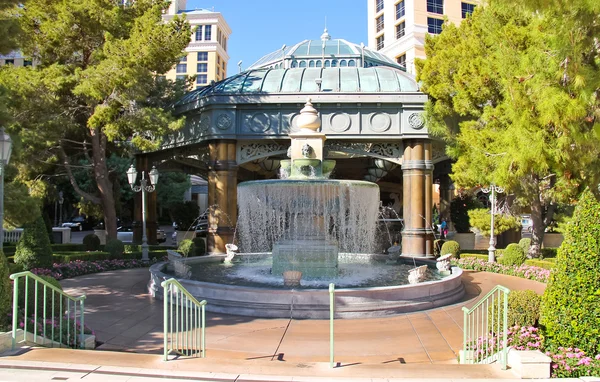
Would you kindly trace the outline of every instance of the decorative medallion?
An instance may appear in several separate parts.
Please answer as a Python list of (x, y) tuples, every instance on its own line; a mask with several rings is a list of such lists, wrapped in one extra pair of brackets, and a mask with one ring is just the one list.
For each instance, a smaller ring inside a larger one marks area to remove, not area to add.
[(382, 112), (378, 112), (371, 115), (369, 119), (370, 125), (370, 130), (377, 132), (385, 132), (390, 128), (391, 124), (391, 120), (390, 116), (386, 113)]
[(342, 133), (346, 131), (350, 128), (351, 124), (351, 120), (350, 116), (346, 113), (342, 112), (334, 112), (329, 118), (330, 129), (335, 132)]
[(199, 131), (201, 135), (203, 135), (207, 134), (210, 126), (210, 117), (207, 115), (202, 115), (199, 122)]
[(250, 117), (249, 122), (249, 127), (253, 132), (258, 133), (263, 133), (270, 129), (271, 121), (270, 116), (263, 112), (257, 112)]
[(422, 117), (421, 113), (411, 113), (408, 118), (408, 122), (410, 126), (411, 127), (416, 130), (418, 130), (424, 127), (425, 123)]
[(232, 120), (230, 116), (227, 114), (221, 114), (217, 117), (216, 124), (217, 128), (221, 130), (226, 130), (230, 128), (232, 124)]

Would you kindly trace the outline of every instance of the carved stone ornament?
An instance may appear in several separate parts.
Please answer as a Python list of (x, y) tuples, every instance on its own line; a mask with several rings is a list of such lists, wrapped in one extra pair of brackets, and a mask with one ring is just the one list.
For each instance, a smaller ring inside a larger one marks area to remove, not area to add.
[(217, 128), (221, 130), (226, 130), (230, 128), (232, 124), (232, 120), (230, 116), (227, 114), (221, 114), (217, 117), (216, 124)]
[(364, 155), (375, 154), (385, 157), (396, 159), (402, 157), (403, 148), (401, 142), (383, 143), (363, 143), (341, 142), (327, 142), (325, 148), (327, 151), (336, 151), (352, 153), (364, 153)]
[(408, 122), (411, 128), (418, 130), (424, 127), (425, 123), (421, 114), (422, 113), (412, 113), (408, 118)]
[(204, 135), (209, 132), (208, 131), (210, 126), (210, 118), (208, 115), (205, 115), (201, 116), (199, 124), (199, 131), (201, 135)]
[(263, 157), (271, 153), (285, 151), (287, 150), (288, 146), (284, 146), (276, 143), (260, 143), (256, 142), (254, 143), (242, 144), (238, 147), (239, 153), (239, 157), (243, 163), (244, 162), (251, 160), (256, 157)]

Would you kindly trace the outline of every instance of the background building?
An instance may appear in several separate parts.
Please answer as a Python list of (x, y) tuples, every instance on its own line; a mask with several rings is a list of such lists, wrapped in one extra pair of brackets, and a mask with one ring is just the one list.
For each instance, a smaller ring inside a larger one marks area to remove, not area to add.
[(426, 33), (439, 34), (445, 17), (452, 23), (460, 23), (468, 13), (472, 13), (479, 0), (368, 0), (368, 47), (388, 56), (400, 64), (406, 67), (407, 72), (415, 74), (414, 58), (425, 58), (424, 46)]
[(25, 66), (32, 66), (33, 62), (29, 59), (25, 58), (19, 51), (14, 51), (6, 55), (0, 55), (0, 66), (7, 65), (13, 65), (18, 67)]
[(228, 60), (227, 45), (231, 30), (221, 13), (206, 9), (186, 10), (186, 0), (174, 0), (164, 16), (164, 20), (169, 20), (178, 14), (185, 14), (194, 31), (191, 37), (190, 43), (186, 49), (187, 53), (175, 67), (166, 74), (167, 78), (173, 80), (193, 75), (197, 76), (195, 88), (206, 86), (212, 81), (219, 81), (226, 78)]

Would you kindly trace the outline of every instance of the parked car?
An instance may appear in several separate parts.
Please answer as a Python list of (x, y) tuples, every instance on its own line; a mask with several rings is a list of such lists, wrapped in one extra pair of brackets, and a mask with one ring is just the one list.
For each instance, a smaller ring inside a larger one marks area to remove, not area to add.
[(165, 231), (161, 229), (157, 229), (157, 240), (159, 243), (163, 243), (166, 242), (167, 238), (166, 232)]
[(61, 227), (67, 227), (72, 229), (70, 230), (76, 230), (80, 231), (87, 230), (91, 230), (94, 225), (94, 222), (89, 219), (84, 217), (85, 216), (76, 216), (68, 222), (64, 222)]
[[(127, 241), (132, 241), (133, 236), (133, 226), (130, 224), (125, 224), (117, 228), (119, 238), (119, 233), (131, 233), (131, 237), (132, 238)], [(157, 240), (159, 243), (163, 243), (167, 241), (167, 236), (165, 231), (161, 229), (157, 229)], [(124, 238), (129, 237), (128, 235), (120, 235), (120, 236)], [(119, 239), (123, 241), (125, 240)]]
[(528, 232), (532, 232), (533, 228), (533, 223), (530, 215), (521, 215), (521, 219), (522, 231)]

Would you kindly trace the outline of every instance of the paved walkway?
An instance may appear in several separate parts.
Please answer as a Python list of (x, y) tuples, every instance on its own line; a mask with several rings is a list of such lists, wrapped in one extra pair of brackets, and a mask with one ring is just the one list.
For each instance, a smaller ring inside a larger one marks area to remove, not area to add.
[(146, 284), (149, 279), (148, 269), (134, 269), (95, 274), (62, 281), (65, 290), (74, 295), (86, 294), (86, 325), (94, 329), (101, 344), (98, 349), (126, 351), (131, 354), (91, 351), (77, 351), (62, 349), (38, 349), (10, 358), (12, 362), (26, 361), (63, 362), (70, 360), (83, 364), (121, 366), (175, 370), (202, 370), (213, 373), (241, 373), (302, 376), (321, 375), (354, 377), (407, 378), (423, 377), (425, 370), (427, 378), (512, 378), (506, 373), (488, 365), (479, 365), (471, 369), (467, 377), (457, 364), (457, 356), (462, 344), (462, 306), (471, 306), (479, 297), (499, 283), (511, 289), (532, 289), (539, 293), (543, 292), (545, 284), (513, 277), (483, 272), (465, 272), (463, 279), (467, 292), (463, 302), (442, 308), (385, 318), (336, 320), (335, 329), (336, 342), (335, 359), (340, 365), (334, 373), (327, 367), (329, 359), (329, 321), (322, 320), (265, 319), (226, 315), (207, 312), (206, 348), (207, 359), (183, 359), (163, 363), (158, 355), (162, 353), (162, 301), (155, 300), (146, 293)]

